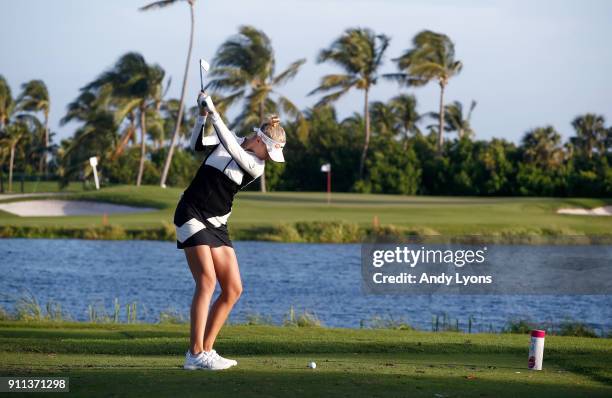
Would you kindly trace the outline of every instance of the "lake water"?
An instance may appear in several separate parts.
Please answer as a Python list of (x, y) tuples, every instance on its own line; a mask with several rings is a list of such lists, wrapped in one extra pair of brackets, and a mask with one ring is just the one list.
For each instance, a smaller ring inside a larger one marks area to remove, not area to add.
[[(362, 291), (360, 245), (346, 244), (293, 244), (243, 241), (235, 243), (244, 285), (244, 293), (229, 319), (234, 322), (241, 322), (254, 313), (269, 316), (279, 324), (292, 305), (299, 312), (306, 310), (315, 313), (324, 325), (355, 328), (377, 316), (402, 320), (420, 329), (431, 330), (433, 316), (446, 314), (454, 323), (457, 318), (461, 328), (465, 330), (469, 316), (474, 319), (473, 331), (500, 330), (510, 319), (527, 319), (544, 325), (557, 324), (565, 320), (581, 321), (604, 333), (612, 331), (612, 295), (548, 295), (533, 297), (522, 295), (367, 295)], [(0, 306), (13, 311), (17, 299), (31, 292), (42, 305), (52, 300), (61, 304), (63, 310), (77, 320), (88, 320), (88, 304), (106, 308), (106, 313), (112, 313), (113, 299), (118, 298), (120, 303), (137, 302), (139, 321), (158, 322), (160, 311), (172, 309), (187, 316), (193, 290), (193, 282), (182, 251), (176, 249), (174, 243), (150, 241), (112, 241), (1, 239), (0, 244)]]

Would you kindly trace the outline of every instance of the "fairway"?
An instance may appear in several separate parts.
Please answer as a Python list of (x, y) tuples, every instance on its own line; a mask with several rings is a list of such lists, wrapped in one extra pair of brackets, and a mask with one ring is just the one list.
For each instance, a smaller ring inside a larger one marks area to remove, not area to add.
[[(612, 395), (612, 340), (565, 337), (547, 337), (543, 372), (535, 372), (526, 370), (529, 337), (525, 335), (491, 334), (435, 333), (393, 330), (361, 330), (260, 326), (229, 326), (224, 328), (216, 346), (220, 353), (238, 360), (239, 366), (223, 372), (185, 371), (181, 369), (184, 353), (188, 344), (188, 325), (49, 323), (33, 323), (9, 321), (0, 323), (0, 373), (4, 376), (70, 376), (71, 395), (84, 397), (121, 396), (163, 397), (168, 396), (321, 396), (338, 395), (356, 397), (389, 396), (438, 397), (511, 397), (522, 396), (559, 397), (603, 397)], [(309, 361), (317, 362), (316, 370), (306, 368)]]
[[(591, 217), (556, 214), (556, 209), (564, 207), (597, 207), (612, 203), (611, 199), (545, 198), (440, 197), (333, 193), (332, 202), (328, 206), (325, 193), (255, 192), (243, 192), (238, 194), (229, 224), (232, 233), (270, 226), (286, 225), (298, 222), (328, 221), (340, 221), (370, 227), (376, 216), (382, 226), (388, 225), (425, 230), (429, 233), (455, 236), (475, 234), (558, 234), (567, 236), (576, 235), (609, 235), (612, 230), (612, 217)], [(0, 225), (78, 228), (100, 227), (104, 222), (130, 229), (158, 228), (172, 223), (174, 209), (182, 191), (176, 188), (117, 186), (95, 191), (76, 192), (61, 194), (57, 198), (105, 201), (113, 203), (156, 208), (157, 210), (148, 213), (109, 215), (104, 221), (102, 216), (32, 217), (20, 217), (0, 211)]]

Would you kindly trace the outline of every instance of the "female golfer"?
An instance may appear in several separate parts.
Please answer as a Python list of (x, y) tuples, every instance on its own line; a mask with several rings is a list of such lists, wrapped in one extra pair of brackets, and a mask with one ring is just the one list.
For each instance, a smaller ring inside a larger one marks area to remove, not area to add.
[[(277, 116), (271, 116), (248, 138), (238, 137), (226, 127), (215, 107), (210, 96), (203, 92), (198, 95), (199, 115), (192, 131), (191, 148), (196, 151), (203, 151), (207, 145), (214, 147), (199, 168), (194, 178), (179, 200), (174, 216), (178, 249), (184, 249), (189, 268), (196, 283), (190, 313), (191, 329), (190, 346), (183, 365), (185, 369), (197, 369), (220, 370), (236, 365), (236, 361), (221, 357), (213, 348), (216, 337), (242, 292), (242, 286), (237, 259), (228, 233), (227, 222), (231, 212), (234, 195), (264, 173), (265, 160), (270, 159), (277, 162), (284, 162), (282, 150), (286, 141), (286, 136)], [(216, 134), (204, 137), (203, 132), (207, 115), (211, 120)], [(218, 279), (222, 291), (209, 310), (211, 299)]]

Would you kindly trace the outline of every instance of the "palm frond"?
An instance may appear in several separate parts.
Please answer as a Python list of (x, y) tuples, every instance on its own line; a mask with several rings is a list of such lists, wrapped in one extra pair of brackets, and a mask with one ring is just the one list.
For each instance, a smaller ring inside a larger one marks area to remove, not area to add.
[(319, 106), (326, 105), (330, 103), (335, 101), (344, 95), (350, 90), (351, 86), (342, 89), (336, 92), (327, 95), (323, 97), (317, 102), (315, 106)]
[(296, 118), (302, 116), (302, 114), (298, 107), (291, 101), (287, 98), (283, 96), (279, 96), (278, 101), (277, 101), (280, 108), (284, 113), (293, 118)]
[[(219, 101), (215, 102), (219, 105), (218, 110), (221, 112), (235, 104), (238, 101), (243, 98), (245, 94), (245, 90), (239, 90), (229, 95), (222, 97)], [(222, 105), (224, 109), (221, 108)]]
[(272, 79), (272, 85), (281, 85), (294, 78), (299, 71), (300, 67), (306, 62), (306, 59), (301, 59), (294, 62), (284, 71)]
[(387, 73), (382, 75), (383, 79), (387, 80), (394, 81), (400, 84), (406, 84), (408, 79), (408, 75), (406, 73), (400, 72), (396, 72), (398, 73)]
[(307, 94), (312, 95), (318, 93), (326, 92), (334, 89), (341, 88), (349, 88), (354, 86), (358, 83), (358, 79), (354, 75), (338, 74), (331, 74), (323, 77), (319, 86)]
[(164, 8), (168, 6), (175, 4), (173, 3), (177, 3), (181, 0), (159, 0), (139, 8), (140, 11), (146, 11), (156, 9)]

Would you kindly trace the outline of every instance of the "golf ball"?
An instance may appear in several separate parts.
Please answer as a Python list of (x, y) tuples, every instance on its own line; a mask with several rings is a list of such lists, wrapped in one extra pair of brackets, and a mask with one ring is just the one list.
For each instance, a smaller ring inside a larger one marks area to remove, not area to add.
[(315, 369), (317, 365), (316, 364), (315, 362), (310, 362), (308, 365), (309, 368), (314, 369)]

